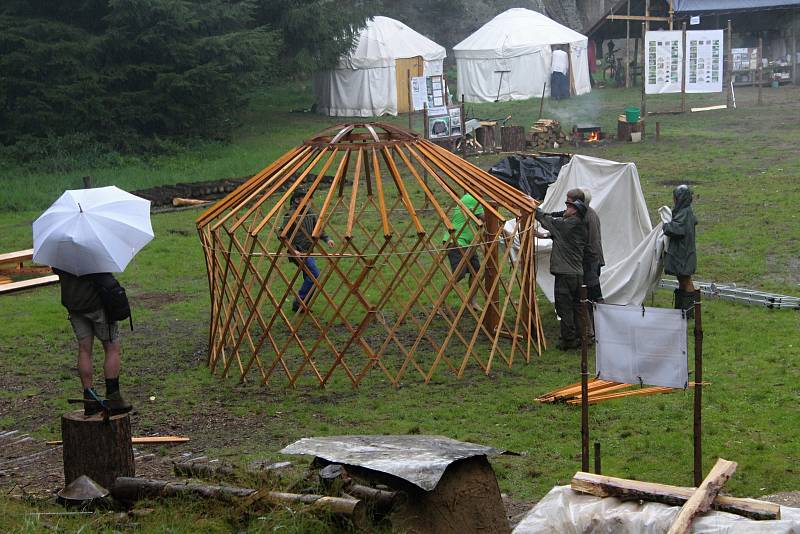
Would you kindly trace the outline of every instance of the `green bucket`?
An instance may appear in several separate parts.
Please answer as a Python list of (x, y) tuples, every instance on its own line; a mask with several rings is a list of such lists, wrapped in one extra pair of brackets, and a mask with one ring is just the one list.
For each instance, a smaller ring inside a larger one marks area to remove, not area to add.
[(640, 109), (635, 107), (629, 107), (624, 110), (625, 116), (626, 114), (626, 119), (628, 123), (638, 123), (640, 116)]

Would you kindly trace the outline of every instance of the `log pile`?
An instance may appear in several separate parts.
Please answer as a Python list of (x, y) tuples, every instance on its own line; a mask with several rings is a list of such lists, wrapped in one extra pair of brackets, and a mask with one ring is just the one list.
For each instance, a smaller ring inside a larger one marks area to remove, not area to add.
[(561, 146), (565, 145), (568, 141), (567, 135), (562, 130), (559, 122), (552, 119), (540, 119), (529, 129), (527, 143), (528, 147), (537, 150), (545, 150), (554, 148), (555, 143)]

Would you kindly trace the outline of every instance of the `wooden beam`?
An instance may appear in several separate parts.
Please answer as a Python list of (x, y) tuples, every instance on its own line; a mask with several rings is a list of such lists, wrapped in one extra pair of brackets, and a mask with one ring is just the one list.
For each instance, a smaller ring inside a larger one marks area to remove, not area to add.
[(667, 534), (684, 534), (689, 531), (693, 518), (699, 514), (708, 511), (717, 495), (726, 481), (730, 478), (737, 468), (737, 463), (719, 458), (715, 465), (694, 493), (684, 504), (669, 530)]
[(49, 276), (39, 277), (22, 281), (9, 283), (0, 284), (0, 294), (5, 294), (32, 288), (58, 283), (59, 279), (58, 275), (51, 275)]
[[(152, 444), (175, 443), (182, 443), (190, 441), (190, 437), (170, 436), (145, 436), (141, 437), (131, 437), (131, 444)], [(46, 445), (61, 445), (62, 441), (60, 440), (46, 441)]]
[(9, 263), (17, 263), (27, 261), (32, 259), (33, 255), (33, 249), (24, 250), (8, 253), (0, 254), (0, 264)]
[[(605, 476), (584, 472), (577, 472), (571, 482), (571, 487), (574, 491), (594, 495), (600, 497), (616, 497), (624, 501), (639, 500), (661, 503), (674, 506), (683, 504), (694, 494), (694, 488), (683, 487)], [(769, 502), (725, 496), (716, 496), (711, 505), (711, 509), (727, 512), (757, 520), (773, 520), (780, 519), (780, 505)]]
[(611, 14), (606, 17), (607, 20), (618, 20), (641, 21), (646, 21), (650, 22), (655, 21), (660, 21), (669, 22), (669, 17), (646, 16), (636, 15), (615, 15)]

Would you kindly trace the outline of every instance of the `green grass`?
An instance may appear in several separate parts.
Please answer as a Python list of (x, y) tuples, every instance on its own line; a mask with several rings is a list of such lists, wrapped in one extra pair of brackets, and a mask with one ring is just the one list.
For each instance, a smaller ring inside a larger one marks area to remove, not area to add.
[[(578, 357), (551, 349), (528, 365), (496, 366), (489, 378), (471, 368), (460, 381), (440, 371), (428, 386), (411, 376), (393, 390), (377, 371), (356, 391), (338, 376), (324, 391), (308, 382), (292, 390), (279, 380), (265, 387), (211, 377), (205, 366), (209, 299), (203, 256), (193, 224), (197, 211), (157, 214), (152, 218), (157, 238), (138, 255), (120, 279), (132, 298), (136, 330), (123, 338), (123, 386), (139, 408), (133, 432), (189, 433), (208, 456), (233, 459), (276, 456), (281, 447), (304, 436), (343, 434), (439, 434), (519, 452), (492, 460), (502, 490), (517, 499), (538, 499), (556, 484), (565, 484), (580, 466), (580, 420), (577, 408), (535, 404), (533, 397), (578, 379)], [(673, 185), (686, 181), (693, 183), (698, 229), (698, 279), (799, 295), (800, 206), (800, 123), (800, 91), (790, 87), (765, 91), (767, 106), (755, 106), (755, 91), (739, 91), (738, 110), (650, 117), (647, 142), (580, 150), (596, 157), (636, 162), (652, 218), (660, 205), (670, 204)], [(704, 389), (704, 465), (707, 470), (718, 456), (738, 462), (740, 468), (724, 489), (740, 497), (798, 489), (800, 426), (800, 314), (708, 300), (704, 305), (704, 379), (713, 385)], [(99, 185), (112, 182), (128, 190), (159, 184), (252, 174), (306, 137), (339, 120), (287, 112), (310, 103), (307, 89), (296, 86), (258, 96), (231, 145), (209, 145), (175, 156), (135, 162), (120, 168), (86, 169), (66, 175), (29, 172), (6, 166), (0, 173), (0, 252), (31, 247), (30, 223), (66, 187), (80, 187), (80, 175), (91, 174)], [(0, 429), (18, 428), (44, 438), (58, 437), (58, 414), (67, 409), (64, 399), (79, 387), (74, 374), (74, 340), (55, 286), (0, 298), (0, 374), (5, 391), (0, 392)], [(591, 407), (591, 438), (602, 443), (604, 474), (689, 486), (692, 482), (692, 394), (680, 393), (610, 402)], [(190, 532), (197, 520), (210, 532), (293, 525), (279, 516), (242, 525), (232, 512), (182, 503), (155, 506), (154, 514), (136, 520), (142, 532)], [(546, 102), (544, 116), (572, 122), (599, 122), (606, 131), (615, 131), (616, 114), (641, 99), (637, 90), (606, 90), (561, 102)], [(70, 531), (85, 523), (95, 530), (120, 528), (110, 519), (58, 518), (25, 515), (48, 506), (0, 499), (0, 524), (12, 525), (10, 532), (37, 532), (55, 523)], [(538, 115), (539, 101), (467, 106), (484, 118), (511, 116), (514, 124), (530, 124)], [(648, 99), (649, 109), (677, 107), (678, 96)], [(32, 408), (19, 412), (7, 410), (13, 400), (31, 395)], [(719, 103), (720, 95), (688, 96), (687, 105)], [(550, 313), (545, 314), (545, 332), (554, 340), (558, 325)], [(669, 307), (670, 294), (659, 290), (654, 304)], [(476, 160), (485, 168), (500, 158), (495, 155)], [(661, 124), (661, 141), (653, 141), (655, 119)], [(407, 118), (387, 119), (402, 125)]]

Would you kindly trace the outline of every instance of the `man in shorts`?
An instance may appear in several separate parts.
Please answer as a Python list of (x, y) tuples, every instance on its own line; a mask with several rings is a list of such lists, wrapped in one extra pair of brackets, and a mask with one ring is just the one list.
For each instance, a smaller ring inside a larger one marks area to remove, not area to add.
[(107, 274), (77, 276), (54, 267), (53, 271), (59, 276), (61, 291), (61, 302), (69, 314), (68, 318), (73, 328), (78, 344), (77, 368), (83, 389), (83, 399), (95, 401), (84, 403), (84, 413), (88, 416), (101, 412), (100, 399), (93, 388), (93, 365), (92, 354), (95, 336), (101, 341), (105, 353), (104, 370), (106, 389), (106, 398), (103, 402), (112, 414), (118, 414), (130, 412), (133, 406), (124, 400), (119, 391), (120, 355), (119, 327), (116, 321), (107, 321), (104, 308), (94, 281), (96, 276), (111, 276)]
[[(448, 249), (448, 259), (455, 279), (453, 283), (457, 283), (469, 273), (469, 287), (473, 286), (473, 276), (477, 276), (481, 265), (480, 256), (477, 247), (473, 245), (475, 224), (472, 220), (467, 218), (460, 207), (455, 209), (451, 221), (455, 229), (454, 234), (457, 246)], [(477, 217), (482, 220), (484, 213), (484, 209), (473, 196), (467, 193), (461, 197), (461, 203)], [(475, 301), (475, 291), (470, 290), (469, 297), (469, 305), (478, 312), (482, 311)], [(444, 234), (442, 241), (446, 243), (452, 238), (448, 232)]]

